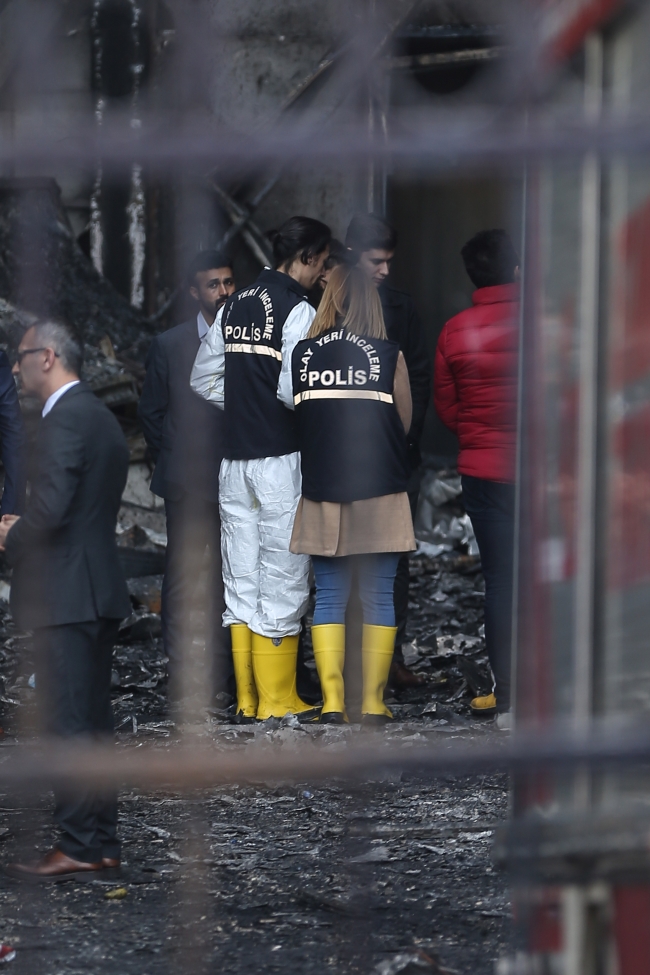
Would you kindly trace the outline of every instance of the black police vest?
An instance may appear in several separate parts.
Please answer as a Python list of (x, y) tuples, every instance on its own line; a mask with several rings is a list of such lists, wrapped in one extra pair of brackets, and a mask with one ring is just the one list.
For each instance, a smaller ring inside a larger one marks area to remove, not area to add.
[(299, 285), (287, 275), (274, 270), (264, 269), (252, 287), (239, 292), (228, 300), (222, 316), (222, 326), (225, 348), (224, 411), (224, 456), (229, 459), (249, 459), (278, 456), (298, 451), (295, 414), (277, 399), (277, 389), (282, 363), (282, 342), (283, 326), (290, 313), (305, 297)]
[(397, 343), (359, 336), (338, 328), (297, 344), (292, 357), (293, 392), (301, 455), (303, 496), (311, 500), (344, 503), (406, 491), (408, 478), (406, 435), (393, 400), (393, 388), (399, 349)]

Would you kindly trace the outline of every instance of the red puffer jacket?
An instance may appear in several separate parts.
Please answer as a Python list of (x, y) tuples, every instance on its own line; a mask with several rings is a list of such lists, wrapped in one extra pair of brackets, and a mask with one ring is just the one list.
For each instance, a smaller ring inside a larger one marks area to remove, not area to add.
[(519, 306), (519, 289), (516, 283), (477, 289), (472, 296), (473, 306), (450, 319), (445, 325), (439, 339), (435, 358), (434, 401), (439, 418), (459, 437), (460, 449), (458, 467), (460, 473), (499, 482), (513, 482), (515, 478)]

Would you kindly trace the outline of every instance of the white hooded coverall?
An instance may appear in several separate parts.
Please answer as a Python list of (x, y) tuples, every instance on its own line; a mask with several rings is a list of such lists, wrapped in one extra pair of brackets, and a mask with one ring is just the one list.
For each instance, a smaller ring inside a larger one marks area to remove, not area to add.
[[(224, 626), (244, 622), (254, 633), (271, 638), (281, 638), (299, 633), (309, 594), (308, 581), (309, 557), (290, 553), (289, 546), (295, 514), (301, 491), (300, 454), (296, 452), (284, 455), (243, 460), (223, 460), (220, 468), (219, 489), (222, 530), (222, 560), (226, 609), (223, 618)], [(225, 347), (221, 324), (222, 308), (199, 350), (191, 376), (191, 386), (195, 392), (222, 409), (224, 405)], [(287, 408), (293, 409), (291, 358), (294, 346), (306, 336), (315, 315), (314, 309), (305, 301), (301, 301), (290, 312), (284, 324), (282, 335), (282, 366), (276, 396)]]

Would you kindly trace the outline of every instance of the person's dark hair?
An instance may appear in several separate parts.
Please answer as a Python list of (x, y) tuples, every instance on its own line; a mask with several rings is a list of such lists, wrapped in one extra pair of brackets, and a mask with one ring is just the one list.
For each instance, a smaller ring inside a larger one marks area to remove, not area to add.
[(194, 286), (196, 282), (196, 277), (197, 273), (224, 267), (232, 269), (232, 260), (229, 256), (214, 249), (208, 249), (197, 253), (190, 263), (188, 267), (186, 279), (188, 288)]
[(479, 232), (462, 247), (461, 254), (467, 273), (475, 287), (480, 288), (511, 283), (515, 282), (515, 269), (519, 264), (519, 258), (506, 231), (501, 229), (493, 229)]
[(362, 252), (376, 249), (393, 251), (397, 248), (398, 236), (396, 230), (382, 219), (373, 214), (356, 214), (351, 220), (346, 233), (345, 245), (358, 257)]
[(83, 346), (71, 328), (62, 322), (53, 320), (43, 320), (35, 322), (30, 328), (34, 329), (36, 345), (52, 349), (67, 372), (80, 376), (83, 363)]
[(332, 269), (337, 266), (348, 262), (349, 252), (343, 243), (335, 238), (331, 238), (329, 255), (325, 265), (326, 270)]
[(301, 216), (293, 216), (283, 223), (279, 229), (270, 231), (268, 235), (273, 247), (274, 265), (276, 269), (290, 264), (298, 258), (304, 264), (308, 263), (309, 258), (321, 254), (330, 244), (332, 237), (330, 228), (322, 222), (312, 218)]

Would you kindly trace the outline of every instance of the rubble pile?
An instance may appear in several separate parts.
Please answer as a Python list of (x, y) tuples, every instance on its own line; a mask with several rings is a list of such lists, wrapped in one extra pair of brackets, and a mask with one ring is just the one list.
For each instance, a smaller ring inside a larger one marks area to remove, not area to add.
[(5, 179), (0, 179), (0, 296), (20, 311), (19, 315), (50, 315), (69, 322), (88, 345), (98, 346), (105, 335), (109, 336), (115, 348), (122, 352), (128, 349), (138, 351), (147, 339), (146, 319), (100, 275), (78, 245), (61, 201), (60, 190), (54, 179)]
[(100, 399), (110, 408), (114, 410), (131, 404), (137, 405), (140, 396), (139, 375), (134, 374), (134, 370), (118, 360), (112, 342), (106, 334), (101, 340), (98, 347), (85, 344), (83, 374), (85, 380)]
[(492, 681), (484, 643), (483, 610), (485, 591), (479, 560), (475, 556), (453, 555), (433, 559), (423, 556), (411, 560), (410, 617), (407, 633), (411, 642), (404, 648), (405, 662), (412, 670), (428, 678), (423, 690), (417, 689), (399, 695), (408, 714), (416, 716), (421, 708), (425, 694), (452, 705), (459, 714), (468, 714), (471, 697), (491, 692)]
[(460, 475), (454, 470), (427, 468), (422, 477), (418, 507), (415, 520), (415, 532), (418, 543), (418, 551), (432, 558), (455, 549), (462, 549), (472, 556), (477, 556), (479, 552), (471, 521), (465, 512), (459, 499), (462, 491)]
[(4, 298), (0, 298), (0, 347), (5, 351), (16, 347), (22, 334), (36, 318), (36, 316), (18, 309)]

